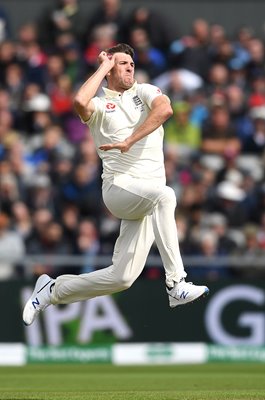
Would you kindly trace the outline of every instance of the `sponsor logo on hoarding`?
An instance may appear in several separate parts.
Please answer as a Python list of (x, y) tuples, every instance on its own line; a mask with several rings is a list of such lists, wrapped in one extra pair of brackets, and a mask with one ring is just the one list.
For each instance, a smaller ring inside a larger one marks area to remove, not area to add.
[[(78, 325), (76, 329), (74, 340), (77, 343), (89, 343), (93, 340), (93, 336), (96, 332), (103, 331), (110, 332), (116, 340), (122, 340), (129, 339), (132, 335), (132, 330), (124, 318), (119, 309), (117, 304), (111, 296), (102, 296), (83, 302), (70, 304), (63, 306), (50, 306), (42, 313), (43, 321), (39, 318), (30, 326), (25, 328), (26, 343), (33, 346), (39, 346), (45, 343), (52, 345), (61, 345), (65, 343), (65, 326), (73, 321), (78, 321)], [(23, 303), (30, 295), (31, 289), (25, 289), (22, 291)], [(42, 321), (44, 326), (42, 330)]]
[[(205, 314), (205, 326), (208, 333), (213, 342), (224, 345), (233, 345), (237, 344), (254, 345), (265, 345), (265, 314), (264, 312), (265, 296), (264, 290), (254, 286), (248, 285), (232, 285), (218, 291), (216, 294), (214, 294), (208, 303)], [(240, 302), (245, 304), (244, 311), (239, 309), (237, 317), (235, 319), (235, 324), (237, 328), (237, 335), (231, 332), (231, 327), (225, 323), (224, 316), (227, 309), (231, 308)], [(245, 310), (248, 304), (249, 311)], [(257, 308), (253, 311), (253, 305)]]
[(109, 346), (45, 346), (35, 347), (35, 346), (27, 348), (27, 363), (69, 363), (73, 362), (84, 363), (111, 363), (112, 359), (112, 350), (111, 345)]

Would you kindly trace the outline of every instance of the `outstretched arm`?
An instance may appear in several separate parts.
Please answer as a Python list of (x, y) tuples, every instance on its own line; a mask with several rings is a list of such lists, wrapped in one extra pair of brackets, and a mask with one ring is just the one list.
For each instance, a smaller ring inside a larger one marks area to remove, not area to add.
[(94, 111), (94, 106), (91, 100), (94, 97), (98, 90), (100, 85), (108, 72), (112, 69), (114, 65), (115, 55), (113, 56), (107, 55), (106, 51), (99, 54), (98, 60), (100, 64), (97, 70), (80, 88), (75, 96), (74, 101), (74, 107), (76, 111), (83, 121), (87, 121), (90, 117)]
[(99, 147), (100, 149), (105, 151), (113, 149), (118, 149), (122, 152), (127, 152), (133, 144), (140, 140), (151, 133), (164, 123), (173, 113), (171, 106), (167, 97), (162, 95), (155, 98), (152, 103), (150, 112), (148, 116), (141, 126), (140, 126), (127, 138), (121, 142), (110, 144), (106, 144)]

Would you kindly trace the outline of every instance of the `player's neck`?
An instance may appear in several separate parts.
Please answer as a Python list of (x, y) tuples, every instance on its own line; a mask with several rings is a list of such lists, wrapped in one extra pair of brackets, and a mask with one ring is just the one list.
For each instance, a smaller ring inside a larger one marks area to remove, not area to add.
[(122, 87), (110, 84), (108, 84), (107, 87), (109, 90), (114, 91), (120, 93), (124, 93), (124, 91), (128, 90), (123, 88)]

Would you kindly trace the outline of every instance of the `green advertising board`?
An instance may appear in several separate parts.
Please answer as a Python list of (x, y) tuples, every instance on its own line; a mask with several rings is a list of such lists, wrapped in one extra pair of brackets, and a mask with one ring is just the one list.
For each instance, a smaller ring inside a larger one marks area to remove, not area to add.
[[(261, 281), (231, 281), (205, 282), (210, 288), (210, 295), (199, 302), (174, 309), (169, 308), (163, 281), (139, 279), (130, 289), (113, 296), (103, 296), (84, 302), (61, 306), (49, 306), (31, 327), (27, 327), (23, 325), (21, 317), (23, 305), (31, 293), (33, 282), (23, 281), (0, 282), (0, 303), (1, 319), (0, 342), (24, 343), (31, 347), (38, 346), (77, 346), (98, 345), (103, 346), (118, 343), (196, 343), (201, 342), (215, 345), (236, 346), (240, 345), (249, 346), (265, 346), (265, 283)], [(151, 349), (150, 357), (157, 351), (165, 353), (169, 351), (168, 347)], [(107, 351), (100, 354), (103, 358), (107, 356)], [(212, 357), (219, 352), (212, 350)], [(92, 353), (87, 353), (86, 357), (93, 357)]]

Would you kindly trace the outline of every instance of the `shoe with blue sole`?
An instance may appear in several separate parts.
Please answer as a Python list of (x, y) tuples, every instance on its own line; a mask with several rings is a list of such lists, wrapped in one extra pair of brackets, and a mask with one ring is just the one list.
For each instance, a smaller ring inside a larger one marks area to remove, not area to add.
[(175, 307), (191, 303), (199, 299), (208, 295), (209, 293), (209, 288), (206, 286), (201, 286), (195, 285), (191, 282), (186, 282), (183, 278), (179, 283), (175, 283), (174, 287), (170, 288), (167, 287), (166, 289), (169, 299), (169, 304), (170, 308), (175, 308)]
[(25, 305), (23, 312), (23, 320), (24, 324), (28, 326), (32, 324), (40, 312), (47, 308), (51, 303), (51, 290), (56, 281), (46, 274), (42, 274), (38, 279), (35, 285), (34, 291), (29, 299)]

